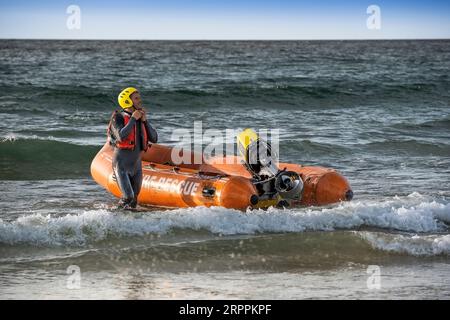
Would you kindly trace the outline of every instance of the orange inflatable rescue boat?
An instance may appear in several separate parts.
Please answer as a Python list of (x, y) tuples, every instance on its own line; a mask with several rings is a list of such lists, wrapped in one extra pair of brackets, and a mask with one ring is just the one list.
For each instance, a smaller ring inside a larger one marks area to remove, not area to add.
[[(284, 163), (276, 163), (277, 154), (272, 154), (271, 145), (263, 140), (251, 129), (246, 129), (237, 136), (238, 150), (242, 156), (224, 156), (206, 159), (201, 155), (154, 143), (142, 156), (143, 178), (141, 191), (138, 197), (138, 204), (144, 205), (173, 208), (203, 206), (219, 206), (244, 210), (248, 208), (267, 208), (271, 206), (285, 207), (298, 206), (325, 205), (352, 199), (353, 193), (347, 180), (335, 170), (321, 167)], [(114, 195), (120, 198), (121, 194), (112, 167), (113, 147), (107, 142), (95, 157), (91, 165), (91, 173), (94, 180)], [(178, 158), (189, 159), (179, 164), (172, 163), (174, 153)]]

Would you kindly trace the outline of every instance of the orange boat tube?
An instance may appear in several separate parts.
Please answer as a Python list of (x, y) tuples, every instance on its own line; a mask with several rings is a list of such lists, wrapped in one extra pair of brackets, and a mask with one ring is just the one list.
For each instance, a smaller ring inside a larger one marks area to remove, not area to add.
[[(218, 206), (243, 210), (250, 208), (265, 208), (276, 205), (281, 201), (279, 197), (265, 198), (258, 189), (250, 173), (240, 161), (240, 157), (232, 156), (211, 159), (207, 161), (201, 156), (202, 164), (187, 164), (173, 165), (171, 158), (173, 148), (157, 144), (153, 144), (144, 154), (142, 158), (143, 174), (142, 188), (138, 197), (138, 204), (160, 207), (175, 208), (202, 206)], [(287, 205), (294, 206), (325, 205), (352, 199), (353, 194), (347, 180), (334, 170), (321, 167), (303, 166), (297, 164), (279, 163), (279, 167), (295, 172), (300, 176), (303, 183), (302, 191), (298, 198), (289, 200)], [(107, 142), (94, 158), (91, 165), (91, 172), (93, 179), (116, 197), (121, 197), (121, 193), (115, 178), (112, 167), (113, 147)], [(193, 160), (198, 154), (190, 153), (189, 157)], [(180, 149), (180, 155), (184, 152)]]

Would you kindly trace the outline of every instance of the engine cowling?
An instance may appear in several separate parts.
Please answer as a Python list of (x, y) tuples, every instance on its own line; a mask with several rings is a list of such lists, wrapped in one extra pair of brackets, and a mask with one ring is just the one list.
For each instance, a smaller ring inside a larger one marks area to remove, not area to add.
[(246, 129), (238, 135), (237, 138), (238, 149), (244, 159), (243, 164), (253, 176), (254, 184), (257, 188), (261, 199), (272, 200), (278, 203), (282, 203), (284, 207), (291, 200), (299, 201), (303, 188), (303, 181), (297, 172), (282, 170), (277, 166), (278, 156), (272, 149), (271, 145), (267, 142), (259, 137), (253, 129)]

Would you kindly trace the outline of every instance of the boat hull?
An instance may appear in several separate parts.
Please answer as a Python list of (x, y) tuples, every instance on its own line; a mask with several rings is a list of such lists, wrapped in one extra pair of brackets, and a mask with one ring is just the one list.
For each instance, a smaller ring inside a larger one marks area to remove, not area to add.
[[(183, 154), (183, 151), (154, 143), (142, 156), (143, 176), (142, 188), (138, 198), (138, 203), (142, 205), (175, 208), (202, 206), (219, 206), (244, 210), (248, 208), (264, 208), (276, 204), (277, 200), (259, 200), (257, 188), (253, 185), (251, 175), (240, 162), (240, 158), (235, 156), (217, 157), (206, 161), (201, 155), (193, 153)], [(350, 200), (351, 189), (347, 180), (335, 170), (321, 167), (303, 166), (297, 164), (279, 163), (280, 168), (297, 172), (303, 180), (304, 188), (300, 199), (291, 201), (289, 205), (326, 205), (341, 201)], [(93, 160), (91, 166), (91, 174), (93, 179), (116, 197), (122, 197), (112, 168), (113, 148), (107, 142)], [(172, 163), (174, 153), (188, 160), (178, 166)]]

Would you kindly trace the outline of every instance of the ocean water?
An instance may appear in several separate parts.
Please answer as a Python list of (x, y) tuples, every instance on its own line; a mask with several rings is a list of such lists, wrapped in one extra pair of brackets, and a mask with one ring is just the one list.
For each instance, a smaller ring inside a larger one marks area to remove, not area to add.
[[(450, 41), (308, 41), (266, 42), (62, 41), (0, 40), (0, 173), (0, 299), (74, 299), (83, 298), (156, 299), (211, 298), (280, 299), (327, 298), (350, 299), (450, 299)], [(324, 207), (258, 210), (245, 212), (220, 208), (197, 208), (166, 210), (147, 208), (131, 213), (113, 209), (117, 200), (94, 182), (89, 173), (89, 164), (105, 141), (107, 124), (120, 90), (132, 84), (140, 89), (152, 122), (159, 132), (160, 143), (173, 145), (172, 132), (176, 129), (192, 129), (195, 121), (202, 121), (203, 129), (280, 129), (280, 157), (283, 161), (336, 168), (349, 179), (355, 195), (353, 201)]]

